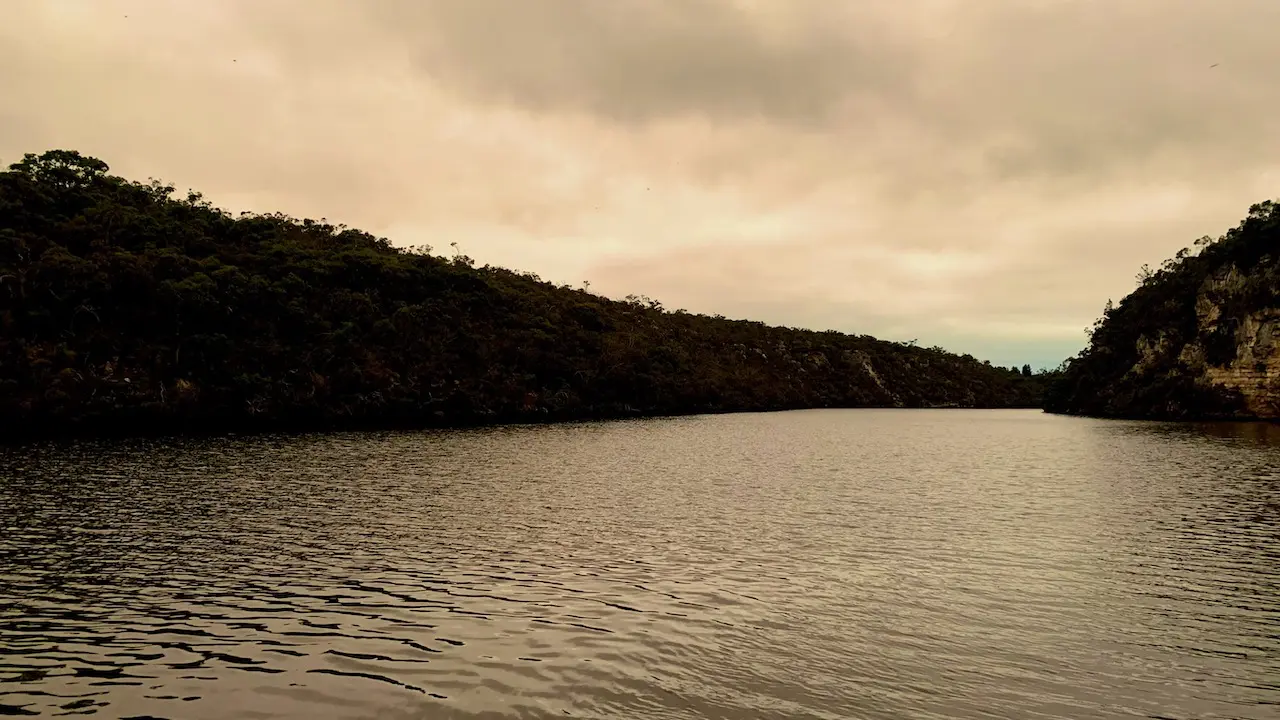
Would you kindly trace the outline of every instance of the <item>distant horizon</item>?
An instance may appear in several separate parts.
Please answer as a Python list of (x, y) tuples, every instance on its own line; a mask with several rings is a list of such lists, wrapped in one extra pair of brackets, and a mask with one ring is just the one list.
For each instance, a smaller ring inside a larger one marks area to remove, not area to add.
[[(1004, 348), (996, 347), (994, 356), (981, 354), (992, 351), (991, 346), (964, 349), (966, 338), (959, 336), (944, 337), (943, 341), (912, 335), (909, 330), (895, 337), (860, 331), (855, 327), (805, 325), (792, 323), (784, 319), (768, 319), (751, 315), (735, 316), (714, 308), (696, 308), (669, 306), (659, 297), (650, 296), (641, 289), (620, 295), (605, 294), (588, 285), (589, 292), (612, 300), (623, 301), (629, 295), (645, 296), (663, 303), (667, 310), (682, 309), (692, 313), (710, 316), (721, 315), (732, 320), (753, 321), (781, 327), (791, 327), (819, 332), (833, 331), (853, 335), (869, 335), (884, 341), (906, 343), (913, 341), (920, 347), (939, 347), (959, 355), (967, 354), (996, 366), (1021, 368), (1029, 364), (1034, 371), (1053, 370), (1085, 347), (1083, 342), (1059, 357), (1053, 356), (1052, 351), (1024, 353), (1021, 346), (1014, 344)], [(456, 253), (470, 256), (466, 248), (440, 242), (410, 243), (400, 242), (394, 237), (382, 236), (395, 248), (408, 249), (425, 244), (431, 248), (432, 255), (448, 257)], [(583, 284), (546, 276), (535, 270), (510, 265), (499, 260), (484, 260), (473, 258), (481, 265), (487, 264), (521, 273), (531, 273), (550, 283), (582, 288)], [(118, 173), (110, 159), (72, 148), (56, 148), (62, 150), (72, 150), (107, 163), (111, 174), (133, 181), (141, 181)], [(0, 168), (7, 169), (27, 154), (37, 154), (54, 148), (46, 148), (39, 150), (28, 150), (12, 158), (0, 157)], [(175, 196), (181, 196), (189, 192), (201, 193), (198, 187), (185, 187), (167, 178), (149, 178), (175, 186)], [(269, 214), (282, 211), (241, 209), (224, 206), (214, 202), (214, 206), (234, 216), (242, 212)], [(351, 227), (357, 230), (365, 231), (339, 219), (322, 217), (298, 218)]]
[(1122, 3), (845, 3), (714, 0), (658, 5), (631, 0), (426, 0), (158, 3), (147, 0), (15, 0), (0, 4), (0, 63), (13, 70), (0, 111), (0, 158), (48, 148), (73, 148), (106, 161), (124, 178), (158, 177), (196, 188), (219, 207), (336, 219), (405, 246), (430, 244), (446, 254), (452, 241), (477, 261), (528, 272), (616, 299), (639, 293), (694, 312), (939, 346), (1001, 365), (1053, 368), (1082, 349), (1106, 302), (1127, 295), (1142, 264), (1156, 266), (1201, 236), (1223, 234), (1255, 202), (1277, 196), (1280, 160), (1258, 149), (1280, 145), (1280, 86), (1272, 77), (1280, 52), (1268, 29), (1280, 22), (1280, 4), (1264, 0), (1134, 0)]
[[(1042, 357), (1019, 360), (1012, 354), (1017, 349), (1009, 349), (1011, 359), (1003, 361), (971, 351), (958, 349), (944, 343), (916, 337), (889, 337), (837, 327), (809, 327), (781, 321), (772, 321), (750, 316), (732, 316), (714, 309), (679, 308), (666, 305), (661, 298), (649, 296), (642, 291), (627, 294), (641, 296), (660, 302), (667, 311), (684, 310), (691, 313), (709, 316), (719, 315), (731, 320), (758, 322), (781, 327), (789, 327), (818, 332), (834, 331), (850, 335), (868, 335), (887, 342), (912, 343), (921, 347), (938, 347), (958, 355), (970, 355), (981, 361), (985, 360), (996, 366), (1020, 368), (1029, 364), (1035, 372), (1054, 370), (1065, 360), (1083, 349), (1083, 345), (1055, 360), (1046, 360)], [(519, 273), (532, 274), (549, 283), (584, 288), (582, 283), (573, 283), (545, 277), (535, 271), (507, 265), (501, 262), (481, 262), (477, 259), (477, 264), (486, 264)], [(465, 248), (449, 244), (425, 243), (436, 256), (447, 258), (455, 254), (467, 255)], [(150, 178), (174, 186), (174, 197), (181, 197), (190, 192), (200, 194), (199, 188), (184, 188), (165, 178)], [(296, 219), (323, 222), (336, 226), (344, 225), (360, 231), (364, 230), (328, 217), (300, 217)], [(221, 206), (213, 202), (214, 207), (233, 216), (245, 212), (271, 214), (275, 211), (241, 210)], [(385, 237), (387, 242), (398, 249), (407, 250), (422, 245), (399, 243), (392, 237)], [(23, 153), (14, 160), (0, 157), (0, 167), (6, 170), (29, 153)], [(589, 292), (614, 301), (624, 301), (628, 295), (616, 296), (600, 293), (587, 286)], [(55, 148), (78, 152), (111, 165), (110, 160), (71, 148)], [(109, 174), (131, 181), (141, 180), (122, 176), (111, 167)], [(49, 149), (28, 152), (36, 156)], [(955, 338), (956, 343), (964, 338)]]

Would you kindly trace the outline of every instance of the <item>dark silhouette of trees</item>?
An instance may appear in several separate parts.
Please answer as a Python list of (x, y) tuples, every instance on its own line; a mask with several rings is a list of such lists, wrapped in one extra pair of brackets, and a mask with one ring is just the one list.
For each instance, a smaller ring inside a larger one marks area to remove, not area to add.
[(478, 267), (453, 244), (453, 257), (434, 256), (427, 247), (400, 249), (377, 237), (344, 226), (271, 214), (228, 214), (193, 192), (180, 198), (169, 184), (131, 182), (109, 174), (107, 164), (69, 150), (27, 156), (0, 176), (0, 425), (35, 433), (71, 431), (450, 424), (815, 407), (1036, 406), (1040, 381), (943, 351), (830, 332), (812, 332), (665, 310), (659, 302), (637, 295), (618, 302), (494, 266)]
[(1045, 407), (1053, 412), (1120, 417), (1181, 419), (1247, 416), (1239, 394), (1206, 381), (1205, 366), (1225, 366), (1237, 355), (1237, 330), (1248, 313), (1280, 306), (1280, 205), (1267, 201), (1253, 205), (1243, 221), (1216, 240), (1204, 236), (1154, 270), (1144, 265), (1138, 276), (1139, 286), (1117, 304), (1108, 301), (1103, 313), (1090, 330), (1090, 343), (1080, 354), (1064, 363), (1059, 379), (1046, 390)]

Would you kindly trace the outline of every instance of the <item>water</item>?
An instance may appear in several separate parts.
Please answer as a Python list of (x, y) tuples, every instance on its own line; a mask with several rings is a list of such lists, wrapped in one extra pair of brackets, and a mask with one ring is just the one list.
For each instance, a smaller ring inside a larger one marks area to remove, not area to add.
[(472, 431), (53, 444), (0, 452), (0, 712), (182, 718), (358, 718), (543, 717), (640, 718), (1280, 718), (1280, 427), (1259, 425), (1182, 426), (1063, 418), (1022, 411), (817, 411)]

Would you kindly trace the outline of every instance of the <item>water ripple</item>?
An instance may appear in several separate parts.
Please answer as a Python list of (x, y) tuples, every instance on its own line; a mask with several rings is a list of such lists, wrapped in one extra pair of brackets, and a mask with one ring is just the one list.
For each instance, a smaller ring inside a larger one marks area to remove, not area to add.
[(0, 715), (220, 718), (412, 717), (759, 718), (1029, 718), (1056, 717), (1275, 718), (1280, 700), (1280, 427), (1257, 425), (1176, 425), (1094, 421), (1001, 411), (815, 411), (472, 431), (42, 444), (0, 453)]

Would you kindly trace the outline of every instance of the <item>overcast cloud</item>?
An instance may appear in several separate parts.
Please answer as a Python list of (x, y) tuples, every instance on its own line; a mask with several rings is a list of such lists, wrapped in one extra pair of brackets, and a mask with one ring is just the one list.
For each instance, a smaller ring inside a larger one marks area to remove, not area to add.
[(1051, 366), (1078, 350), (1105, 301), (1128, 293), (1140, 264), (1157, 264), (1201, 235), (1222, 233), (1256, 201), (1280, 195), (1280, 1), (1256, 0), (6, 0), (0, 3), (0, 162), (54, 147), (77, 149), (105, 160), (120, 174), (196, 188), (222, 207), (328, 218), (386, 236), (397, 244), (457, 245), (479, 261), (527, 270), (615, 297), (637, 292), (694, 311), (937, 344), (997, 362)]

